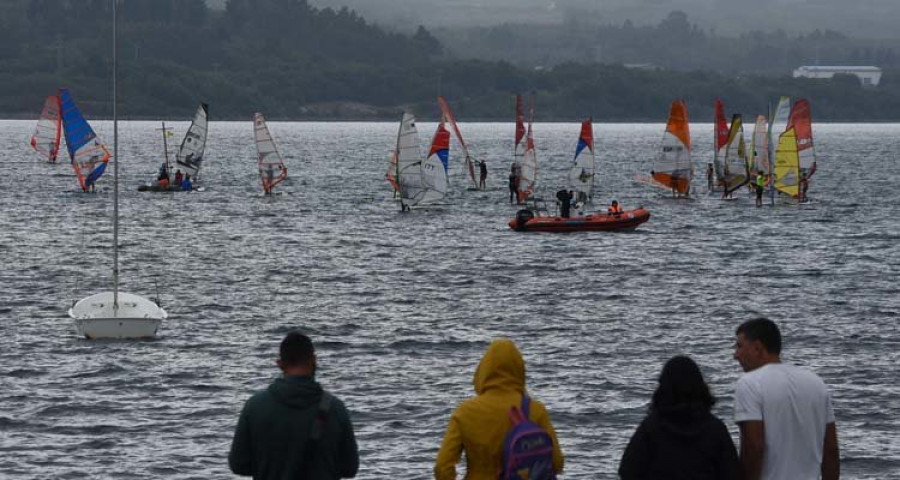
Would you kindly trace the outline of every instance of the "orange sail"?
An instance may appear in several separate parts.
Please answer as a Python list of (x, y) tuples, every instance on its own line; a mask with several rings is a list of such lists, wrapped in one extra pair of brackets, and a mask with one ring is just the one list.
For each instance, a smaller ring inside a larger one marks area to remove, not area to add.
[(684, 100), (675, 100), (671, 106), (667, 125), (664, 135), (660, 153), (654, 161), (652, 175), (653, 180), (679, 194), (688, 194), (693, 173), (690, 156), (691, 146), (687, 108)]

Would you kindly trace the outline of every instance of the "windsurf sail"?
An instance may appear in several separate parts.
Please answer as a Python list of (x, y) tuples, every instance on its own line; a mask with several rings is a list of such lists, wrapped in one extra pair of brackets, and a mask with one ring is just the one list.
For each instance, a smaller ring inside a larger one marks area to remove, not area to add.
[(794, 128), (790, 128), (780, 136), (775, 156), (775, 189), (783, 193), (792, 197), (796, 197), (799, 193), (800, 165), (800, 160), (798, 148), (797, 136)]
[(770, 137), (773, 141), (786, 131), (791, 109), (791, 102), (789, 97), (781, 96), (776, 107), (774, 116), (771, 121), (770, 126)]
[(262, 114), (257, 112), (254, 116), (254, 134), (258, 157), (258, 166), (261, 182), (265, 193), (271, 193), (273, 188), (284, 181), (287, 177), (287, 170), (279, 153)]
[(465, 159), (465, 167), (473, 184), (476, 189), (478, 188), (478, 180), (476, 176), (474, 159), (470, 155), (469, 151), (456, 122), (453, 113), (445, 99), (441, 96), (439, 96), (438, 101), (444, 120), (449, 123), (462, 149)]
[(799, 158), (800, 172), (808, 178), (812, 176), (816, 170), (816, 162), (811, 123), (811, 116), (809, 102), (805, 99), (800, 99), (795, 102), (791, 110), (787, 129), (793, 128), (795, 132)]
[(688, 194), (693, 173), (690, 154), (691, 146), (687, 108), (684, 100), (676, 100), (671, 105), (668, 121), (662, 142), (660, 154), (654, 159), (652, 177), (656, 182), (680, 194)]
[[(533, 194), (537, 177), (537, 161), (533, 136), (534, 106), (534, 99), (533, 96), (529, 116), (529, 120), (525, 135), (524, 148), (518, 170), (518, 183), (517, 194), (518, 202), (521, 203)], [(517, 137), (518, 135), (518, 125), (517, 127)]]
[(569, 173), (569, 181), (570, 189), (575, 192), (575, 197), (578, 202), (585, 203), (592, 201), (595, 171), (595, 160), (592, 121), (590, 118), (582, 122), (581, 129), (575, 152), (574, 164)]
[[(774, 114), (770, 116), (768, 135), (770, 157), (772, 158), (773, 172), (774, 174), (774, 156), (777, 149), (776, 141), (786, 129), (790, 113), (791, 105), (790, 98), (786, 96), (780, 97), (775, 109)], [(777, 190), (773, 181), (769, 182), (770, 187), (769, 191), (771, 200), (774, 205), (775, 193)]]
[(60, 97), (55, 95), (46, 97), (44, 104), (35, 132), (30, 141), (31, 147), (49, 162), (54, 163), (57, 161), (58, 151), (60, 145), (62, 126), (60, 112)]
[(724, 160), (725, 148), (727, 143), (730, 130), (726, 120), (724, 109), (724, 103), (716, 97), (715, 102), (714, 147), (714, 159), (713, 164), (715, 176), (718, 184), (724, 175)]
[(182, 169), (195, 180), (199, 172), (202, 162), (207, 138), (208, 122), (208, 104), (201, 103), (194, 116), (191, 124), (186, 134), (176, 155), (176, 164)]
[(435, 203), (443, 198), (447, 189), (447, 177), (449, 154), (450, 133), (446, 129), (443, 121), (439, 124), (426, 160), (423, 163), (419, 150), (419, 141), (414, 116), (410, 113), (404, 111), (398, 134), (397, 147), (394, 155), (396, 159), (396, 170), (394, 174), (395, 180), (399, 187), (401, 202), (404, 209), (414, 206)]
[(60, 89), (59, 93), (62, 121), (68, 150), (73, 168), (78, 178), (79, 184), (84, 191), (88, 191), (103, 174), (111, 156), (107, 148), (99, 139), (76, 105), (68, 89)]
[(765, 176), (771, 175), (771, 164), (769, 160), (769, 144), (767, 118), (762, 115), (758, 115), (754, 126), (753, 135), (753, 148), (751, 153), (750, 168), (751, 174), (756, 173), (761, 171)]
[(423, 185), (421, 170), (421, 160), (418, 135), (415, 123), (415, 117), (410, 113), (404, 112), (401, 121), (397, 139), (397, 146), (392, 158), (395, 169), (393, 176), (397, 190), (400, 194), (401, 204), (405, 210), (408, 205), (414, 205), (423, 194), (425, 189)]
[(740, 114), (735, 114), (732, 119), (726, 149), (724, 165), (724, 180), (725, 195), (729, 195), (742, 186), (747, 184), (749, 180), (748, 164), (746, 148), (746, 144), (743, 131), (742, 118)]

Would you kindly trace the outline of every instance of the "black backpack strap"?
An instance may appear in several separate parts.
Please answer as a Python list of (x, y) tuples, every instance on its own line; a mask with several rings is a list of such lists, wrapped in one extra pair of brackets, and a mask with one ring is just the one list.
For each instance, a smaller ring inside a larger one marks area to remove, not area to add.
[(310, 428), (309, 436), (305, 445), (304, 452), (304, 464), (308, 467), (312, 462), (314, 453), (318, 446), (319, 441), (323, 435), (327, 421), (328, 416), (334, 397), (328, 392), (323, 390), (317, 409), (317, 411), (312, 421)]
[(323, 390), (319, 403), (317, 412), (312, 424), (309, 437), (311, 440), (316, 441), (320, 439), (324, 431), (324, 428), (327, 421), (327, 416), (330, 409), (333, 397), (329, 392)]
[(522, 396), (522, 400), (521, 407), (521, 411), (525, 419), (525, 420), (529, 420), (530, 404), (530, 398), (527, 394)]

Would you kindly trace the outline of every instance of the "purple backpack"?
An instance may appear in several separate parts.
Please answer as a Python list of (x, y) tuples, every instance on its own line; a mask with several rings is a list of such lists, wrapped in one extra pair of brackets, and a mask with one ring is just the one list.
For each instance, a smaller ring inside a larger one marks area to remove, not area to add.
[(500, 476), (500, 480), (555, 480), (556, 476), (553, 466), (553, 442), (550, 434), (537, 424), (529, 420), (529, 412), (530, 400), (529, 396), (523, 396), (521, 410), (515, 406), (511, 407), (508, 414), (513, 425), (506, 435), (504, 442), (502, 471)]

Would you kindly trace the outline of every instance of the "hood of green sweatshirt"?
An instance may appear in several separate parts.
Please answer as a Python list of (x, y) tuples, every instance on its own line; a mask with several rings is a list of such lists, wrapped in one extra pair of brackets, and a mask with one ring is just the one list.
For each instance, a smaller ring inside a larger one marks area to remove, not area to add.
[(313, 377), (307, 376), (288, 376), (276, 380), (268, 387), (268, 391), (280, 402), (292, 408), (303, 409), (307, 408), (318, 403), (321, 397), (323, 390)]

